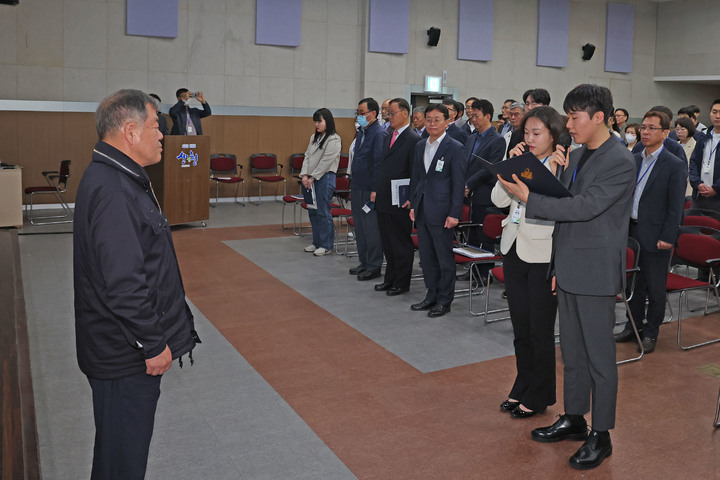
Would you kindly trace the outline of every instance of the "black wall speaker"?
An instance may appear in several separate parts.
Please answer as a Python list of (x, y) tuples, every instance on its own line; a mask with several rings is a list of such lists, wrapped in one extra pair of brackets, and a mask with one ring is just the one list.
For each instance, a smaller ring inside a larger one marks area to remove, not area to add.
[(0, 4), (13, 5), (17, 5), (19, 2), (19, 0), (0, 0)]
[(589, 43), (586, 44), (582, 46), (582, 48), (583, 53), (582, 58), (584, 60), (590, 60), (592, 57), (595, 51), (595, 46)]
[(428, 37), (429, 35), (428, 44), (430, 46), (437, 46), (440, 38), (441, 31), (440, 29), (435, 27), (432, 27), (427, 30)]

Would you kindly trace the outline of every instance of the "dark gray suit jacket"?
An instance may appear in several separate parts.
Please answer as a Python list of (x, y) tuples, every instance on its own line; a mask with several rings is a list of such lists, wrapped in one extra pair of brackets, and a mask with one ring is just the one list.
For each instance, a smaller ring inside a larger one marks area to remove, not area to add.
[(625, 278), (625, 264), (629, 221), (636, 178), (636, 165), (632, 154), (612, 135), (589, 158), (570, 187), (574, 172), (583, 153), (588, 148), (584, 146), (570, 153), (569, 164), (561, 179), (574, 196), (567, 198), (556, 198), (530, 193), (527, 204), (526, 217), (557, 221), (553, 237), (553, 264), (558, 286), (568, 293), (581, 295), (614, 296), (622, 290)]

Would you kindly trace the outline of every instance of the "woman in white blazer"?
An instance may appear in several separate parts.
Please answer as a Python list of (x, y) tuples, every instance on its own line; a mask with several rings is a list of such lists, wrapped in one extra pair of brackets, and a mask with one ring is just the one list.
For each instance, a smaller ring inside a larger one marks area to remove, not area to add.
[(336, 183), (336, 173), (339, 163), (341, 148), (341, 138), (336, 132), (333, 115), (327, 108), (321, 108), (313, 114), (315, 133), (311, 136), (300, 174), (303, 187), (309, 190), (314, 186), (316, 197), (316, 209), (308, 208), (308, 213), (312, 228), (313, 242), (303, 249), (307, 252), (311, 252), (316, 256), (322, 256), (331, 252), (334, 244), (334, 228), (330, 206)]
[[(554, 328), (557, 304), (548, 275), (552, 246), (553, 222), (525, 218), (525, 206), (506, 191), (499, 181), (492, 190), (491, 199), (498, 208), (509, 207), (509, 216), (504, 220), (501, 247), (504, 258), (503, 264), (506, 291), (514, 334), (517, 375), (509, 396), (501, 405), (501, 409), (509, 412), (514, 418), (525, 418), (543, 412), (556, 401)], [(510, 157), (530, 151), (554, 173), (557, 167), (553, 154), (557, 147), (560, 134), (565, 131), (562, 116), (551, 107), (543, 106), (534, 108), (526, 113), (520, 127), (524, 134), (524, 142), (519, 143), (510, 153)]]

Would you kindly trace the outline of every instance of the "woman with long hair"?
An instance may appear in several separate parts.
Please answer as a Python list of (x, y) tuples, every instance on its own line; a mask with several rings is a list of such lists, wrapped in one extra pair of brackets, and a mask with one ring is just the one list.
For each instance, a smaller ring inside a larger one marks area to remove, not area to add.
[(335, 188), (336, 176), (341, 150), (341, 138), (336, 132), (333, 115), (329, 109), (322, 108), (313, 113), (313, 120), (315, 127), (315, 131), (310, 140), (300, 174), (303, 188), (309, 190), (315, 189), (316, 208), (308, 208), (308, 213), (312, 228), (313, 242), (303, 249), (307, 252), (311, 252), (316, 256), (322, 256), (331, 252), (334, 244), (334, 228), (330, 205)]
[[(526, 418), (545, 411), (548, 406), (556, 402), (554, 329), (557, 307), (557, 301), (547, 276), (552, 246), (553, 222), (525, 218), (525, 205), (512, 195), (498, 182), (492, 190), (491, 199), (498, 208), (509, 207), (509, 216), (504, 220), (500, 247), (504, 257), (503, 265), (506, 291), (513, 329), (517, 374), (509, 395), (499, 408), (508, 412), (515, 418)], [(528, 151), (554, 173), (558, 167), (556, 151), (561, 133), (566, 132), (561, 115), (551, 107), (539, 106), (525, 113), (520, 129), (524, 132), (524, 141), (518, 144), (508, 155), (512, 157)]]

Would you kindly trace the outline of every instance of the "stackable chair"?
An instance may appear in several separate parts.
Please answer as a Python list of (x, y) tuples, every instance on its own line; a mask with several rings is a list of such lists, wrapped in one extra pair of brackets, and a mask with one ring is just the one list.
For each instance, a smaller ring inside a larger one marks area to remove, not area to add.
[[(668, 275), (666, 286), (667, 294), (679, 293), (677, 325), (677, 344), (680, 349), (687, 350), (714, 343), (719, 342), (720, 338), (689, 345), (682, 345), (682, 313), (683, 299), (688, 291), (702, 290), (706, 292), (704, 315), (708, 314), (709, 295), (713, 291), (718, 308), (720, 311), (720, 299), (718, 293), (717, 281), (713, 269), (720, 264), (720, 232), (707, 227), (689, 226), (681, 226), (672, 262), (693, 267), (709, 267), (710, 272), (708, 281), (697, 280), (671, 271)], [(671, 319), (673, 314), (670, 300), (668, 295), (667, 303), (671, 313)]]
[(269, 153), (257, 153), (250, 156), (250, 166), (252, 179), (258, 181), (259, 188), (258, 191), (258, 202), (254, 203), (258, 206), (261, 202), (262, 192), (262, 183), (283, 183), (283, 197), (287, 195), (286, 180), (281, 174), (283, 165), (277, 163), (277, 155)]
[(238, 169), (242, 170), (242, 165), (238, 165), (236, 155), (224, 153), (210, 155), (210, 179), (216, 182), (216, 197), (215, 204), (210, 206), (216, 207), (219, 199), (219, 186), (221, 183), (226, 184), (236, 184), (235, 197), (234, 195), (235, 202), (245, 206), (244, 202), (238, 201), (238, 191), (242, 185), (242, 193), (241, 197), (245, 197), (244, 182), (244, 178), (238, 175)]
[(719, 392), (717, 404), (715, 417), (714, 419), (713, 426), (716, 428), (720, 427), (720, 394)]
[[(640, 270), (639, 266), (640, 250), (639, 241), (629, 236), (626, 251), (626, 289), (620, 293), (620, 299), (624, 302), (627, 314), (631, 321), (631, 325), (635, 335), (639, 350), (638, 356), (622, 360), (616, 362), (617, 365), (638, 361), (644, 356), (644, 348), (642, 344), (642, 340), (635, 324), (629, 305), (629, 301), (634, 294), (636, 278), (637, 274)], [(626, 323), (627, 319), (622, 319), (622, 323)]]
[[(298, 194), (290, 195), (285, 194), (282, 198), (282, 204), (281, 225), (283, 229), (292, 228), (294, 235), (303, 236), (302, 232), (298, 229), (297, 210), (298, 205), (303, 201), (302, 190), (301, 186)], [(304, 160), (304, 154), (298, 153), (290, 155), (291, 177), (298, 179), (298, 184), (301, 184), (301, 179), (300, 174)], [(284, 214), (286, 205), (290, 205), (291, 203), (293, 206), (293, 222), (292, 227), (286, 226), (284, 222)]]
[[(30, 201), (26, 208), (26, 215), (31, 224), (36, 225), (41, 225), (71, 223), (69, 206), (62, 196), (67, 191), (67, 182), (70, 175), (70, 168), (71, 160), (62, 160), (58, 171), (43, 171), (42, 174), (47, 184), (38, 186), (33, 186), (25, 188), (25, 194), (30, 195)], [(47, 194), (54, 195), (64, 212), (60, 215), (38, 216), (33, 213), (35, 195), (40, 195)]]

